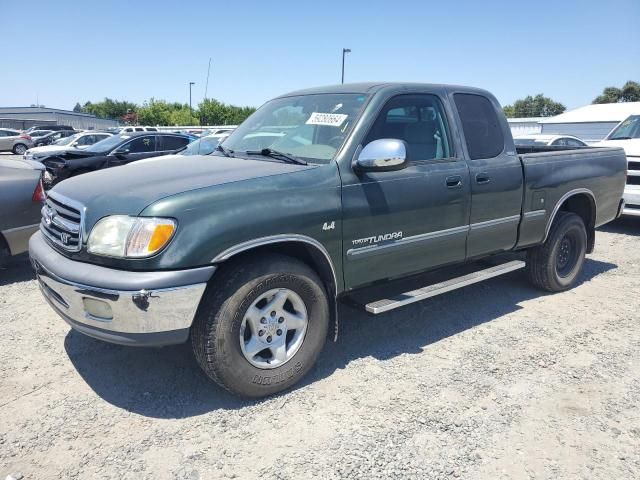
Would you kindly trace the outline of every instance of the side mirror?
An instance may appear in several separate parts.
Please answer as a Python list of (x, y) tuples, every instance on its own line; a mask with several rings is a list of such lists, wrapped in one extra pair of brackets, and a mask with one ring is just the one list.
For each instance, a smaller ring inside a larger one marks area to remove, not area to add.
[(393, 171), (405, 168), (407, 165), (406, 143), (402, 140), (392, 139), (379, 139), (371, 142), (362, 149), (357, 158), (355, 164), (355, 168), (360, 171)]
[(128, 148), (124, 149), (115, 150), (114, 155), (118, 157), (125, 156), (130, 153), (130, 149)]

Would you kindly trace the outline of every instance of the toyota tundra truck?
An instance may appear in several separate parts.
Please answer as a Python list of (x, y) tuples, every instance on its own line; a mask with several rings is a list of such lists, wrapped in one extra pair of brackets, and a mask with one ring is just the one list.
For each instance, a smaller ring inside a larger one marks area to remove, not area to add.
[(338, 305), (347, 300), (374, 315), (522, 268), (534, 286), (555, 293), (571, 288), (580, 277), (586, 255), (595, 249), (595, 229), (621, 215), (627, 163), (622, 148), (528, 148), (525, 154), (517, 151), (498, 100), (486, 90), (458, 86), (398, 83), (363, 83), (311, 89), (283, 95), (262, 105), (209, 156), (166, 156), (99, 171), (63, 181), (48, 193), (39, 230), (30, 240), (30, 256), (45, 300), (74, 330), (98, 339), (123, 345), (158, 346), (190, 342), (197, 362), (211, 379), (235, 394), (247, 397), (263, 397), (293, 386), (312, 368), (327, 338), (338, 338)]

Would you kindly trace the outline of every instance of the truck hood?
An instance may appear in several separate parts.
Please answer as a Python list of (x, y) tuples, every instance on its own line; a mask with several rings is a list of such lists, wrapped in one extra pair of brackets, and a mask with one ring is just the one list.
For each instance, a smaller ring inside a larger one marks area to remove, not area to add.
[(93, 172), (70, 178), (56, 185), (51, 191), (55, 195), (61, 195), (84, 205), (86, 209), (86, 225), (90, 226), (98, 219), (104, 216), (115, 214), (137, 215), (149, 205), (163, 198), (195, 189), (208, 188), (227, 183), (245, 181), (256, 178), (288, 173), (317, 167), (313, 165), (300, 165), (283, 163), (278, 161), (210, 156), (191, 156), (169, 155), (149, 160), (134, 162), (127, 165)]
[(640, 138), (633, 138), (635, 139), (619, 140), (604, 140), (592, 145), (596, 147), (622, 147), (625, 151), (626, 156), (633, 156), (640, 157)]

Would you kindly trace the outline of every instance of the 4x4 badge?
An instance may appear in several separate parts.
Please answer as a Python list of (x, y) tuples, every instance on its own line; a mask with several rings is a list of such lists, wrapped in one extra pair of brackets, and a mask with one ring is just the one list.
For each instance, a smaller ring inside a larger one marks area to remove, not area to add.
[(326, 222), (324, 223), (322, 229), (323, 231), (334, 230), (335, 228), (335, 221), (330, 222), (332, 223)]

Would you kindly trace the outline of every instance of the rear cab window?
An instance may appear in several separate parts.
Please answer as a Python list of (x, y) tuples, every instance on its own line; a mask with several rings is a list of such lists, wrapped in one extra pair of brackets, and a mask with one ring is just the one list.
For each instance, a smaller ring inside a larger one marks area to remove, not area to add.
[(505, 145), (504, 133), (494, 106), (488, 98), (478, 94), (456, 93), (453, 98), (462, 124), (462, 128), (469, 156), (471, 160), (492, 158), (496, 157), (504, 151)]

